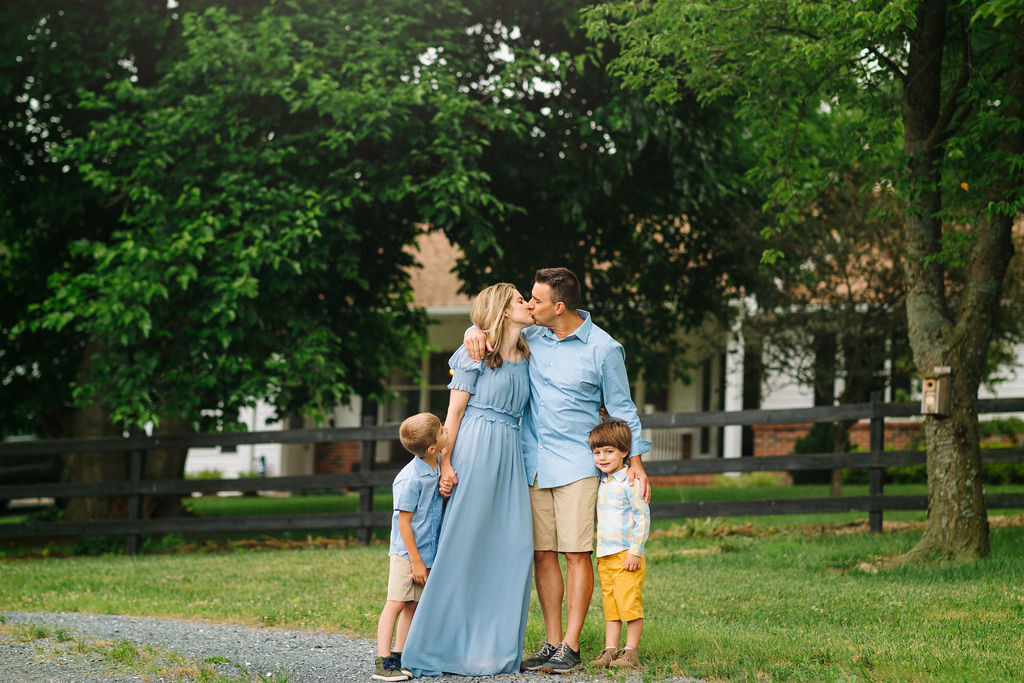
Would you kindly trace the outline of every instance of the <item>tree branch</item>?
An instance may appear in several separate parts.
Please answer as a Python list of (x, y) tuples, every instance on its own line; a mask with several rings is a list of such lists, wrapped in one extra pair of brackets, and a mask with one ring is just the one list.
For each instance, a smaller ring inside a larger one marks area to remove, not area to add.
[(956, 125), (950, 125), (956, 120), (962, 120), (961, 113), (956, 105), (960, 95), (969, 81), (972, 63), (970, 40), (965, 26), (961, 23), (961, 37), (963, 41), (962, 52), (963, 62), (960, 71), (945, 103), (942, 107), (934, 127), (925, 143), (926, 154), (937, 146), (943, 145), (956, 129)]
[(869, 48), (870, 53), (876, 57), (880, 62), (886, 66), (900, 78), (900, 80), (905, 82), (906, 78), (906, 74), (899, 65), (887, 56), (878, 51), (874, 46)]

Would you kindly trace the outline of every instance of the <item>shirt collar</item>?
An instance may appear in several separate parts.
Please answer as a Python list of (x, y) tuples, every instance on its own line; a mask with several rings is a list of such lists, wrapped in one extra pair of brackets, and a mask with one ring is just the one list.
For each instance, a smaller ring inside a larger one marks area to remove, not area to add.
[(586, 344), (593, 329), (593, 325), (589, 311), (582, 309), (577, 309), (577, 314), (583, 319), (583, 323), (576, 330), (560, 340), (550, 328), (545, 328), (544, 334), (548, 335), (557, 341), (565, 341), (575, 337)]
[(439, 467), (437, 471), (429, 465), (421, 458), (417, 456), (414, 456), (416, 463), (414, 467), (418, 475), (423, 476), (429, 475), (430, 476), (439, 476)]
[(625, 482), (627, 475), (627, 469), (628, 468), (624, 467), (619, 470), (615, 472), (610, 475), (606, 474), (602, 476), (602, 480), (605, 481), (611, 479), (615, 480), (619, 482)]

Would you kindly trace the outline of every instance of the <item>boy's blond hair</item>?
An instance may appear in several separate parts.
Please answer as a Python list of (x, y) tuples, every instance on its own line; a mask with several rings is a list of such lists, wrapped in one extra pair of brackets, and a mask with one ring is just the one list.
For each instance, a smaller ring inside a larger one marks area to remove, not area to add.
[(589, 445), (592, 450), (602, 447), (611, 446), (629, 455), (632, 441), (632, 433), (628, 424), (622, 420), (612, 419), (600, 423), (591, 430), (589, 437)]
[(437, 442), (438, 433), (441, 427), (441, 421), (437, 416), (431, 413), (420, 413), (407, 418), (400, 424), (399, 437), (404, 448), (418, 457), (424, 457), (428, 448)]

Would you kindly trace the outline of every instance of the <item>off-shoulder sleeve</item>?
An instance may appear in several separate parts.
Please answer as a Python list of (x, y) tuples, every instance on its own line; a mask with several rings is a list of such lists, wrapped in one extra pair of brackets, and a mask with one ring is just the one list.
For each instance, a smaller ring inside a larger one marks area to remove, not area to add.
[(453, 354), (449, 361), (449, 365), (452, 371), (452, 379), (447, 388), (464, 391), (473, 394), (475, 389), (475, 385), (481, 371), (483, 361), (475, 361), (470, 358), (464, 344)]

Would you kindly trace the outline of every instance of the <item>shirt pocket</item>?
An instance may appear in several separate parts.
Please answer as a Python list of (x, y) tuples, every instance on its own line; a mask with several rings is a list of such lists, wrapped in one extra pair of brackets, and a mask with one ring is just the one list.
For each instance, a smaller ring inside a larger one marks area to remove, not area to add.
[(599, 372), (596, 365), (588, 354), (574, 353), (558, 362), (557, 372), (559, 385), (562, 390), (571, 395), (576, 395), (588, 399), (600, 399), (601, 389)]

